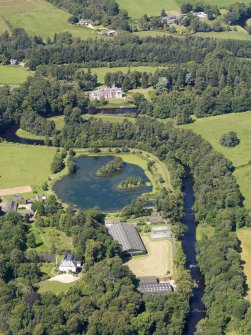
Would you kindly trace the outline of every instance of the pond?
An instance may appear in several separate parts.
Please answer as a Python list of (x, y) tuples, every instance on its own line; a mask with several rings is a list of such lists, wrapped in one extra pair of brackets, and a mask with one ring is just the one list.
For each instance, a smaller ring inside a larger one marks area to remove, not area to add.
[[(149, 180), (145, 174), (144, 170), (136, 165), (126, 163), (122, 171), (114, 175), (106, 177), (97, 177), (95, 173), (102, 166), (115, 158), (111, 156), (82, 156), (76, 159), (77, 167), (78, 167), (77, 172), (73, 175), (66, 176), (54, 184), (54, 190), (57, 195), (63, 202), (75, 205), (82, 209), (91, 208), (97, 206), (104, 211), (114, 211), (119, 210), (144, 193), (151, 192), (153, 187), (149, 186)], [(138, 189), (128, 190), (121, 190), (117, 188), (117, 185), (130, 176), (139, 176), (148, 184)]]

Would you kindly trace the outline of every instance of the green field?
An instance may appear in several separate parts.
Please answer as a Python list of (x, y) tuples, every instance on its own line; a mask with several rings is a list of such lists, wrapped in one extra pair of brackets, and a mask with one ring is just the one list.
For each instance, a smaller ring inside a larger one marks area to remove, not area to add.
[(15, 135), (19, 137), (25, 139), (40, 140), (44, 140), (45, 138), (45, 136), (41, 136), (39, 135), (33, 134), (20, 128), (16, 131)]
[(14, 66), (6, 66), (0, 65), (0, 84), (17, 85), (18, 85), (24, 82), (27, 78), (27, 77), (32, 75), (32, 72), (26, 70), (22, 68)]
[(168, 274), (171, 275), (173, 274), (173, 249), (171, 240), (164, 240), (152, 241), (149, 235), (141, 235), (142, 239), (148, 253), (145, 255), (140, 256), (136, 256), (129, 260), (126, 264), (130, 269), (137, 277), (146, 276), (155, 276), (161, 279), (165, 278)]
[(77, 281), (76, 281), (72, 283), (62, 283), (54, 281), (44, 281), (39, 283), (39, 293), (45, 293), (50, 292), (55, 294), (66, 293), (69, 289), (75, 285), (76, 285)]
[[(149, 16), (159, 16), (163, 8), (167, 11), (178, 11), (181, 4), (185, 2), (184, 0), (157, 0), (153, 1), (149, 0), (117, 0), (120, 7), (128, 11), (130, 17), (134, 19), (142, 17), (145, 13)], [(233, 0), (204, 0), (204, 2), (209, 4), (216, 5), (220, 7), (226, 6), (239, 1)], [(239, 2), (248, 3), (251, 0), (244, 0)], [(193, 0), (192, 2), (197, 2), (199, 1)]]
[[(211, 143), (215, 150), (222, 153), (225, 157), (231, 161), (236, 168), (234, 174), (240, 187), (241, 191), (245, 198), (244, 204), (249, 211), (251, 211), (251, 134), (251, 112), (246, 112), (242, 113), (239, 113), (209, 117), (207, 118), (198, 119), (193, 123), (182, 127), (193, 130), (196, 133), (201, 135), (210, 143)], [(219, 142), (220, 137), (225, 133), (230, 131), (235, 131), (240, 139), (240, 144), (233, 148), (222, 147)]]
[(67, 20), (71, 14), (57, 8), (44, 0), (1, 0), (0, 5), (1, 21), (0, 28), (6, 31), (6, 25), (12, 28), (17, 27), (23, 27), (31, 36), (38, 35), (45, 39), (49, 37), (53, 37), (55, 33), (61, 33), (67, 31), (75, 36), (84, 39), (91, 37), (99, 37), (93, 30), (83, 27), (74, 26), (68, 23)]
[(120, 7), (127, 10), (130, 17), (133, 18), (137, 18), (142, 17), (145, 13), (149, 16), (159, 16), (161, 12), (162, 9), (174, 11), (172, 10), (179, 10), (179, 6), (176, 0), (154, 0), (156, 1), (148, 0), (117, 0), (118, 3)]
[(147, 37), (154, 37), (171, 36), (179, 38), (182, 38), (189, 35), (193, 36), (197, 36), (207, 38), (227, 39), (240, 40), (246, 40), (250, 41), (251, 40), (251, 36), (246, 33), (244, 29), (239, 29), (238, 31), (224, 32), (218, 32), (220, 33), (212, 32), (199, 33), (193, 34), (182, 34), (178, 33), (172, 34), (167, 32), (159, 31), (143, 31), (135, 32), (134, 34), (142, 38)]
[(39, 146), (33, 146), (17, 144), (4, 143), (0, 143), (0, 155), (1, 159), (0, 170), (0, 188), (9, 188), (13, 187), (29, 185), (33, 186), (37, 186), (46, 181), (50, 173), (50, 164), (55, 153), (56, 152), (56, 148), (51, 148)]
[(118, 71), (120, 71), (126, 74), (129, 71), (133, 72), (134, 71), (144, 72), (149, 73), (153, 73), (160, 67), (144, 66), (139, 66), (135, 67), (120, 67), (108, 68), (110, 67), (92, 68), (91, 70), (92, 74), (97, 74), (97, 78), (99, 83), (103, 85), (104, 84), (104, 80), (106, 73), (114, 73)]
[(224, 39), (242, 40), (246, 40), (251, 41), (251, 35), (248, 34), (244, 29), (239, 26), (236, 28), (238, 29), (237, 31), (225, 32), (213, 32), (197, 33), (195, 34), (196, 36), (213, 38)]

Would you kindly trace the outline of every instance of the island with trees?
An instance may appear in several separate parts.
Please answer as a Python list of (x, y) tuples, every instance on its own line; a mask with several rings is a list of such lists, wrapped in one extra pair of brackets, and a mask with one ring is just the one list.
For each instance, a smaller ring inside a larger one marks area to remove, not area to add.
[(99, 168), (96, 172), (96, 176), (100, 177), (104, 177), (113, 175), (121, 171), (125, 165), (125, 164), (122, 159), (123, 158), (117, 157), (115, 159), (109, 162), (103, 166)]
[(131, 176), (133, 177), (128, 177), (117, 185), (117, 189), (118, 188), (122, 190), (130, 190), (143, 187), (145, 184), (145, 180), (144, 182), (143, 178), (136, 176)]

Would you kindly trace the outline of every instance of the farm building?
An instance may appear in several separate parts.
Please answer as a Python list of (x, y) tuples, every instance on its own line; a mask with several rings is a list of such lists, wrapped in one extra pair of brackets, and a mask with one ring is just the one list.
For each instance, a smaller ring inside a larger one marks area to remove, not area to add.
[(59, 266), (59, 271), (66, 272), (71, 272), (76, 273), (81, 267), (81, 263), (77, 261), (74, 260), (74, 256), (70, 253), (65, 255), (63, 260), (61, 262)]
[(16, 212), (18, 207), (18, 204), (15, 202), (13, 201), (9, 201), (11, 202), (4, 202), (1, 204), (1, 208), (2, 212), (7, 213), (5, 214), (12, 212)]
[(146, 277), (140, 277), (139, 279), (140, 283), (139, 284), (139, 288), (140, 292), (144, 295), (155, 294), (166, 294), (172, 292), (172, 290), (173, 290), (171, 285), (169, 282), (165, 282), (159, 283), (156, 277), (152, 276), (148, 276)]
[(79, 22), (80, 25), (85, 26), (93, 25), (95, 23), (90, 19), (80, 19)]
[(118, 241), (122, 246), (123, 251), (131, 255), (137, 255), (144, 254), (146, 253), (146, 249), (138, 232), (134, 225), (130, 224), (121, 223), (119, 224), (115, 224), (109, 227), (108, 229), (109, 233), (113, 238), (113, 239)]
[(27, 204), (27, 199), (25, 199), (25, 198), (18, 195), (14, 195), (16, 196), (13, 196), (12, 200), (18, 204), (25, 204), (23, 205)]
[(97, 90), (92, 91), (89, 96), (90, 96), (90, 99), (99, 100), (102, 98), (105, 99), (120, 99), (124, 97), (124, 93), (121, 88), (113, 87), (109, 88), (104, 88)]
[(154, 240), (158, 240), (170, 238), (172, 237), (171, 231), (171, 227), (167, 226), (155, 226), (157, 227), (152, 227), (151, 234), (151, 239)]

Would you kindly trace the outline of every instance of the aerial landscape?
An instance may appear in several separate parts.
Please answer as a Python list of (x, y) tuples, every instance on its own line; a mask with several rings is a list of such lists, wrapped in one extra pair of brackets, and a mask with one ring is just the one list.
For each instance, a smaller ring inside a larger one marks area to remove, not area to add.
[(0, 335), (251, 335), (251, 1), (246, 0), (0, 0)]

